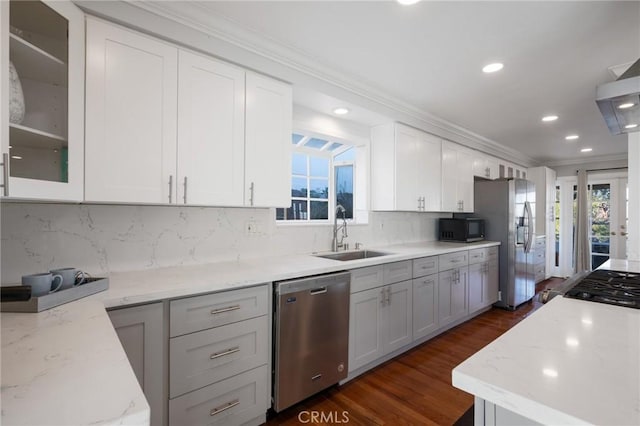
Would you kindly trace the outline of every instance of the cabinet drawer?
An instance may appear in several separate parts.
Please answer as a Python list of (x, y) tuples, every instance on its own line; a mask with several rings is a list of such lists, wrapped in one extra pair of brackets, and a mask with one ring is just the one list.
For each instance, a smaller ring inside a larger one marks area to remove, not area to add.
[(535, 250), (541, 249), (545, 249), (546, 245), (546, 237), (542, 236), (544, 237), (537, 237), (535, 240), (535, 245), (534, 243)]
[(413, 270), (411, 260), (404, 261), (391, 263), (383, 264), (383, 281), (385, 285), (398, 282), (409, 280), (412, 278), (412, 274)]
[(546, 258), (545, 254), (545, 250), (544, 249), (542, 250), (536, 250), (534, 253), (534, 264), (538, 265), (540, 264), (544, 266)]
[(212, 294), (171, 301), (170, 306), (170, 337), (177, 336), (227, 324), (267, 314), (269, 296), (268, 285)]
[(469, 265), (474, 264), (481, 263), (486, 261), (488, 256), (488, 249), (486, 248), (481, 248), (477, 249), (469, 250), (468, 255), (468, 261)]
[(170, 339), (169, 345), (170, 363), (170, 397), (175, 397), (256, 367), (268, 362), (268, 316), (263, 316), (252, 319)]
[(445, 271), (451, 269), (455, 267), (466, 266), (468, 265), (468, 251), (462, 251), (441, 255), (439, 257), (439, 272)]
[(351, 270), (351, 280), (350, 291), (352, 294), (358, 292), (382, 286), (384, 284), (383, 279), (383, 265), (368, 267)]
[(264, 415), (269, 407), (268, 369), (265, 365), (190, 393), (169, 401), (169, 424), (182, 426), (199, 425), (236, 425), (243, 424), (259, 416)]
[(438, 256), (431, 256), (429, 257), (425, 257), (413, 260), (413, 278), (429, 275), (433, 274), (438, 272)]

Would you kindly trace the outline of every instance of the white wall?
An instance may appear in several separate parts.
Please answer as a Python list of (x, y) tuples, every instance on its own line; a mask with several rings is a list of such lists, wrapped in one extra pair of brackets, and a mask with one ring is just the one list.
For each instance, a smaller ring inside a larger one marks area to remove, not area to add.
[[(1, 280), (3, 284), (18, 283), (22, 275), (67, 266), (79, 267), (98, 277), (113, 271), (138, 270), (179, 265), (188, 265), (257, 257), (331, 250), (332, 225), (299, 226), (295, 225), (276, 225), (273, 209), (217, 208), (160, 206), (87, 205), (20, 203), (1, 203), (0, 208), (2, 232), (1, 247)], [(448, 214), (372, 212), (369, 217), (369, 224), (350, 226), (348, 241), (352, 246), (361, 241), (366, 247), (436, 239), (437, 218)], [(258, 233), (249, 235), (245, 231), (246, 224), (250, 221), (257, 225)]]
[(548, 166), (556, 171), (557, 177), (572, 176), (577, 176), (577, 170), (580, 169), (593, 170), (626, 168), (628, 163), (627, 159), (621, 159), (617, 160), (599, 161), (594, 161), (582, 163), (557, 166)]

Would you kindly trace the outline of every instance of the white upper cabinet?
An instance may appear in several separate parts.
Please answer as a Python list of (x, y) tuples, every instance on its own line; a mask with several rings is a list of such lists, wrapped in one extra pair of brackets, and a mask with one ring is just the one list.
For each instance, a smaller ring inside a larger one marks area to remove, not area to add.
[(178, 107), (177, 203), (184, 204), (243, 206), (244, 172), (244, 120), (245, 74), (244, 70), (222, 62), (181, 50), (179, 54)]
[(413, 128), (397, 123), (372, 128), (371, 170), (372, 188), (372, 210), (427, 211), (441, 211), (441, 140), (434, 136)]
[(478, 152), (475, 152), (473, 156), (473, 175), (486, 179), (490, 179), (491, 180), (499, 178), (499, 170), (498, 159), (489, 155), (485, 155)]
[(98, 19), (88, 18), (87, 25), (86, 172), (85, 197), (87, 201), (108, 202), (231, 206), (288, 207), (290, 202), (292, 91), (289, 85), (212, 58), (180, 49), (174, 45)]
[[(78, 201), (83, 200), (84, 166), (84, 13), (69, 1), (0, 1), (0, 97), (2, 101), (0, 108), (0, 135), (2, 158), (2, 188), (1, 197)], [(10, 63), (16, 73), (10, 72)], [(10, 93), (19, 93), (13, 98)]]
[(245, 158), (245, 205), (259, 207), (291, 207), (291, 154), (292, 114), (292, 89), (290, 85), (258, 74), (246, 72), (246, 113)]
[(442, 211), (457, 212), (473, 212), (474, 204), (473, 156), (472, 151), (454, 143), (447, 141), (443, 141), (442, 150)]
[(176, 169), (177, 58), (177, 49), (170, 45), (123, 28), (94, 19), (87, 19), (86, 112), (86, 148), (85, 197), (86, 201), (166, 203), (175, 201)]

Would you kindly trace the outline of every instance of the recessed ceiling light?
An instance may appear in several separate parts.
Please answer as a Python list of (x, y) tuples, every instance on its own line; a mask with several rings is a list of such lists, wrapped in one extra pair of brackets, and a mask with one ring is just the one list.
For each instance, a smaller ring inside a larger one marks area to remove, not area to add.
[(625, 109), (633, 107), (636, 104), (632, 103), (624, 103), (620, 105), (617, 107), (620, 109)]
[(417, 3), (421, 0), (397, 0), (398, 3), (402, 5), (412, 5)]
[(491, 73), (496, 72), (502, 69), (505, 66), (501, 63), (492, 63), (487, 65), (482, 68), (482, 71), (486, 73)]
[(349, 113), (349, 109), (345, 107), (338, 107), (334, 109), (333, 108), (333, 113), (339, 115), (344, 115)]
[(634, 123), (632, 123), (624, 126), (626, 127), (624, 128), (628, 129), (632, 129), (638, 127), (638, 124)]
[(544, 116), (542, 119), (543, 122), (549, 122), (557, 120), (559, 117), (556, 115), (547, 115), (549, 116)]
[(579, 135), (571, 134), (573, 135), (569, 135), (564, 138), (567, 140), (575, 140), (579, 138)]
[(15, 155), (11, 156), (12, 159), (20, 160), (24, 158), (23, 157)]
[(590, 152), (594, 149), (590, 148), (585, 148), (581, 149), (581, 152), (585, 153), (588, 152)]

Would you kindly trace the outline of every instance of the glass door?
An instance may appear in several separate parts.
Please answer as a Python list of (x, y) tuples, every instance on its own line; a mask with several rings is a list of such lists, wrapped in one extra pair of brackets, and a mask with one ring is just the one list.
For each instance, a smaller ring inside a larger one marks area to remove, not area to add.
[(84, 18), (82, 12), (70, 2), (28, 1), (11, 0), (2, 7), (3, 31), (2, 37), (8, 38), (9, 81), (8, 96), (2, 98), (8, 105), (8, 138), (2, 141), (3, 156), (8, 165), (9, 188), (5, 188), (5, 194), (11, 197), (52, 199), (83, 200), (83, 148), (84, 46)]

